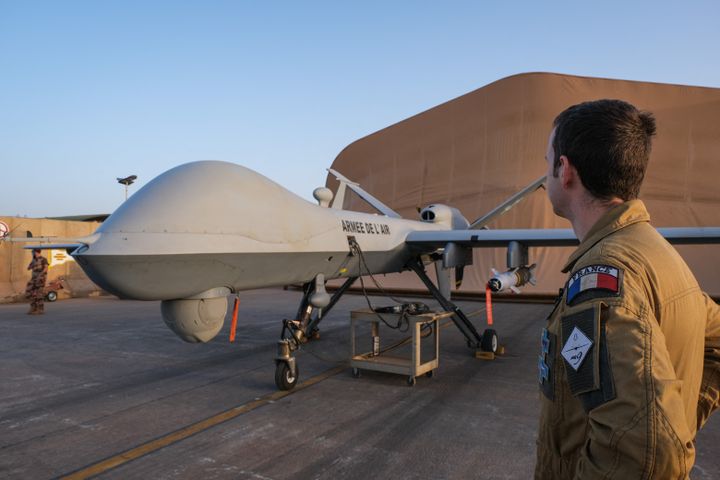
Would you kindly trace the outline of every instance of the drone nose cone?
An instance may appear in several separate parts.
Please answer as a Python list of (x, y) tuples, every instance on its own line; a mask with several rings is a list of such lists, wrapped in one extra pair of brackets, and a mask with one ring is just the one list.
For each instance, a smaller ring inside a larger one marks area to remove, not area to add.
[(97, 251), (102, 251), (105, 243), (102, 234), (96, 234), (97, 238), (92, 245), (80, 247), (73, 253), (73, 257), (77, 263), (91, 280), (99, 287), (107, 292), (125, 299), (124, 290), (122, 284), (117, 282), (117, 278), (114, 282), (112, 275), (108, 276), (105, 266), (106, 260), (105, 256), (96, 254)]
[(178, 261), (176, 256), (167, 256), (124, 254), (117, 244), (123, 240), (110, 236), (105, 236), (92, 245), (73, 254), (76, 261), (90, 279), (99, 287), (109, 293), (123, 299), (158, 300), (186, 297), (207, 289), (199, 278), (188, 277), (188, 272), (180, 270), (188, 261)]
[(101, 233), (93, 244), (77, 250), (73, 255), (77, 263), (94, 283), (107, 292), (124, 299), (151, 300), (164, 300), (188, 297), (215, 287), (225, 284), (202, 270), (207, 264), (214, 265), (215, 258), (202, 255), (182, 255), (157, 253), (161, 248), (152, 244), (152, 239), (143, 242), (145, 235)]

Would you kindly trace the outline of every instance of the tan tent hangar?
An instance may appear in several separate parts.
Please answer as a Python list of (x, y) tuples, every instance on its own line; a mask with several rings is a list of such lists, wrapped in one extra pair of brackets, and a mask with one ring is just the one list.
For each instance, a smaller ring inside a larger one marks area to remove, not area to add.
[[(720, 226), (720, 189), (717, 184), (720, 173), (720, 89), (540, 73), (525, 73), (502, 79), (374, 133), (347, 146), (335, 159), (331, 167), (356, 182), (406, 218), (417, 218), (417, 208), (439, 202), (459, 208), (471, 222), (545, 173), (544, 156), (553, 118), (568, 106), (585, 101), (606, 98), (622, 99), (655, 114), (658, 128), (648, 170), (640, 196), (647, 206), (655, 227)], [(543, 190), (539, 190), (504, 216), (495, 221), (489, 228), (571, 228), (568, 222), (555, 216)], [(560, 270), (574, 248), (535, 248), (530, 250), (530, 261), (538, 263), (538, 285), (524, 290), (527, 295), (554, 295), (566, 279)], [(706, 291), (715, 297), (720, 296), (720, 251), (717, 246), (680, 246), (679, 250)], [(461, 292), (483, 292), (492, 266), (502, 270), (506, 267), (505, 249), (475, 249), (473, 266), (467, 269)], [(382, 285), (393, 288), (422, 289), (415, 275), (406, 273), (381, 278)], [(368, 211), (362, 200), (352, 196), (346, 200), (346, 209)], [(337, 181), (328, 176), (327, 187), (337, 189)]]

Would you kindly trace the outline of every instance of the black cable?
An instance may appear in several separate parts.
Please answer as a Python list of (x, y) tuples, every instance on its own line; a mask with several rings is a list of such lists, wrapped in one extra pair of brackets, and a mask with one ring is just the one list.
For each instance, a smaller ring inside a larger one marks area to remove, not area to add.
[[(380, 313), (378, 313), (371, 303), (368, 294), (367, 294), (362, 276), (362, 272), (360, 272), (360, 281), (363, 295), (370, 310), (374, 313), (377, 318), (381, 321), (388, 327), (392, 329), (395, 329), (401, 332), (407, 332), (409, 328), (409, 322), (407, 322), (406, 315), (403, 313), (399, 316), (397, 325), (393, 325), (387, 322)], [(407, 326), (403, 331), (401, 328), (404, 319)]]
[[(362, 290), (368, 306), (375, 315), (380, 320), (388, 327), (404, 333), (409, 330), (409, 323), (406, 317), (406, 313), (403, 305), (397, 324), (394, 326), (387, 322), (376, 310), (372, 305), (366, 290), (363, 278), (362, 266), (364, 266), (367, 273), (381, 292), (386, 296), (390, 298), (398, 304), (405, 304), (403, 302), (386, 293), (375, 279), (366, 263), (362, 249), (357, 241), (353, 241), (353, 246), (356, 250), (360, 260), (359, 265), (360, 281)], [(403, 320), (406, 325), (404, 331), (402, 328)]]
[[(400, 332), (404, 333), (409, 330), (409, 321), (407, 317), (415, 311), (420, 310), (429, 311), (429, 307), (425, 304), (421, 303), (415, 303), (397, 298), (387, 292), (373, 275), (368, 266), (364, 256), (362, 249), (357, 241), (352, 240), (351, 246), (356, 252), (359, 258), (359, 276), (362, 290), (368, 306), (373, 313), (387, 326)], [(401, 306), (397, 324), (393, 326), (385, 320), (371, 303), (364, 284), (363, 275), (363, 265), (368, 275), (381, 293)], [(421, 304), (423, 306), (418, 308)], [(401, 327), (405, 325), (404, 329)]]
[(422, 313), (426, 313), (430, 311), (429, 305), (421, 302), (412, 302), (406, 299), (399, 299), (387, 292), (373, 275), (370, 270), (365, 261), (364, 254), (358, 243), (356, 242), (358, 253), (365, 268), (373, 282), (383, 295), (391, 299), (402, 306), (402, 312), (406, 313), (405, 311), (411, 315)]
[[(356, 241), (355, 243), (361, 262), (365, 267), (365, 269), (373, 282), (383, 295), (391, 299), (399, 304), (403, 304), (412, 303), (403, 299), (399, 299), (390, 294), (384, 290), (379, 281), (375, 279), (368, 266), (365, 260), (364, 253), (359, 245)], [(359, 271), (362, 273), (362, 270)]]

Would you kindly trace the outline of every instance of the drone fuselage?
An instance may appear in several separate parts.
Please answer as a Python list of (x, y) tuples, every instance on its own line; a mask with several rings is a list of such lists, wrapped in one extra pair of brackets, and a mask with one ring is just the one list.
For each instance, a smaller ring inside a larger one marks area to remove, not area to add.
[[(234, 164), (212, 161), (204, 161), (181, 165), (159, 176), (131, 197), (97, 230), (90, 242), (72, 254), (91, 279), (105, 290), (122, 298), (145, 300), (167, 300), (203, 296), (203, 292), (224, 288), (233, 292), (250, 289), (309, 282), (320, 273), (327, 279), (401, 271), (412, 256), (418, 253), (406, 245), (405, 238), (412, 231), (444, 229), (442, 225), (324, 207), (308, 202), (254, 171)], [(361, 249), (361, 255), (351, 253), (348, 237), (353, 237)]]

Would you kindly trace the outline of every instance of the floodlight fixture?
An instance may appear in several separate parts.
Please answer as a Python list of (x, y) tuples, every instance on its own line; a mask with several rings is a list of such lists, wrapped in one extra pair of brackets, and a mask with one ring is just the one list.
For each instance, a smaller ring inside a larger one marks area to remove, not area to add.
[(137, 175), (130, 175), (130, 176), (122, 178), (118, 177), (117, 180), (118, 183), (124, 185), (125, 189), (125, 200), (127, 200), (128, 196), (128, 187), (137, 179)]

